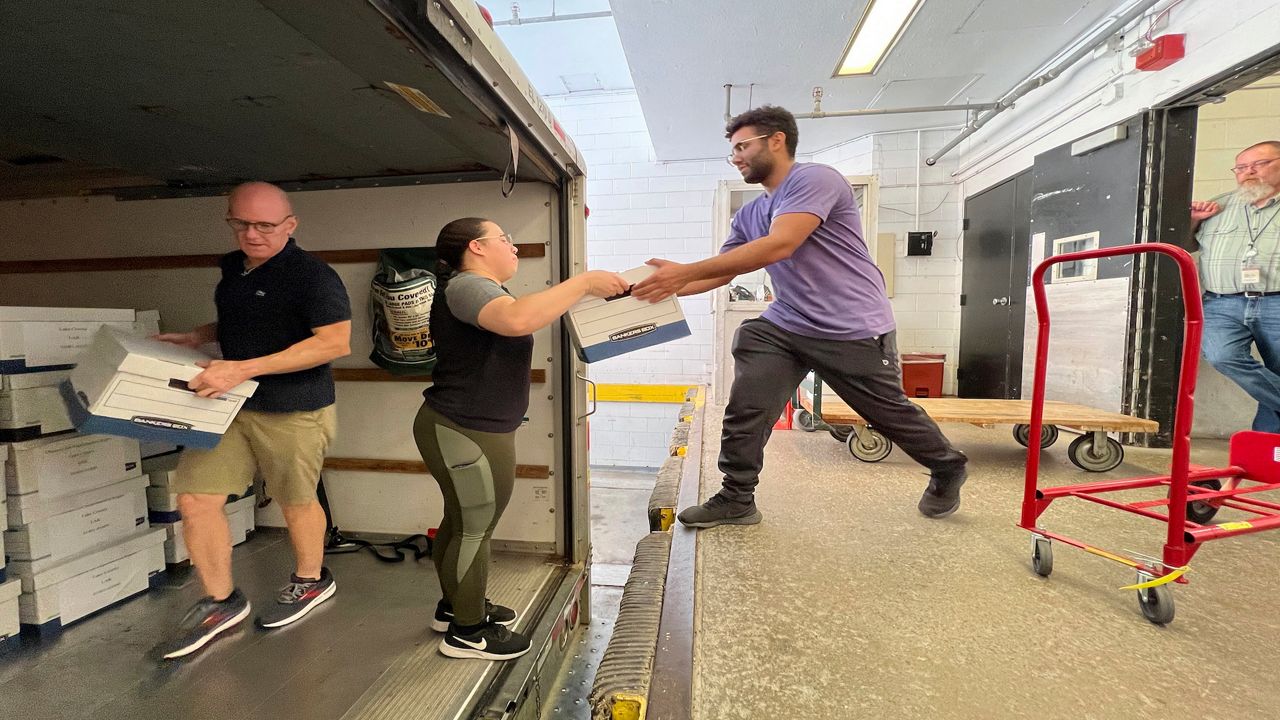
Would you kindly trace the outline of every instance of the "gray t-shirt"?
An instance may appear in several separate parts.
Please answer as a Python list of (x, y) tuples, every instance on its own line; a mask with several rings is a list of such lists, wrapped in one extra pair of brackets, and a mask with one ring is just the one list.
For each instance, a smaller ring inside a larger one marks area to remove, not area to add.
[(533, 336), (511, 337), (503, 336), (480, 327), (478, 317), (483, 308), (497, 298), (511, 295), (494, 280), (463, 271), (448, 280), (443, 293), (438, 293), (433, 303), (430, 325), (437, 361), (432, 374), (433, 382), (424, 394), (429, 405), (438, 412), (464, 428), (484, 432), (505, 433), (514, 431), (519, 427), (528, 408), (533, 344)]

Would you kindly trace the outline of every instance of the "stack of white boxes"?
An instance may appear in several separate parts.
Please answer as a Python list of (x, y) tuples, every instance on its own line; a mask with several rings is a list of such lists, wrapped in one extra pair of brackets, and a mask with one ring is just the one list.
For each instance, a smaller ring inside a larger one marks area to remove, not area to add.
[[(6, 577), (4, 544), (2, 535), (0, 535), (0, 651), (5, 650), (7, 646), (17, 642), (20, 626), (18, 597), (21, 591), (21, 585), (19, 579)], [(4, 467), (8, 454), (8, 447), (0, 444), (0, 467)], [(7, 512), (5, 494), (0, 492), (0, 517)]]
[(164, 532), (148, 528), (145, 479), (137, 440), (71, 432), (70, 420), (59, 391), (75, 358), (104, 324), (146, 334), (158, 332), (158, 315), (128, 310), (0, 307), (0, 439), (10, 443), (0, 447), (5, 487), (0, 506), (8, 528), (2, 539), (9, 564), (0, 571), (9, 581), (0, 584), (0, 641), (12, 636), (16, 621), (36, 634), (56, 633), (61, 627), (147, 589), (154, 574), (163, 569)]
[[(149, 485), (146, 489), (147, 507), (152, 528), (164, 528), (166, 535), (164, 547), (165, 562), (168, 566), (189, 564), (189, 557), (183, 535), (183, 526), (177, 503), (177, 495), (173, 486), (179, 453), (171, 453), (144, 459), (142, 466), (149, 479)], [(239, 499), (227, 502), (224, 509), (229, 522), (232, 546), (239, 545), (251, 537), (256, 527), (255, 519), (256, 499), (250, 487)]]

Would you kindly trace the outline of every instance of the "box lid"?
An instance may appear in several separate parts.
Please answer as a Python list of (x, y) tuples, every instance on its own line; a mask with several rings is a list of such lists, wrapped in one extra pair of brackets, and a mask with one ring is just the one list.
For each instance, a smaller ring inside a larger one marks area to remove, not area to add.
[(134, 309), (94, 308), (65, 308), (43, 307), (0, 306), (0, 321), (9, 322), (54, 322), (77, 321), (112, 322), (134, 322), (136, 315)]
[(10, 496), (11, 511), (16, 508), (21, 518), (21, 524), (28, 524), (106, 500), (126, 492), (146, 488), (150, 482), (148, 476), (136, 476), (119, 482), (73, 494), (61, 495), (50, 498), (39, 492)]
[(163, 545), (166, 538), (166, 530), (158, 528), (149, 528), (115, 544), (95, 549), (71, 559), (53, 562), (48, 558), (32, 561), (14, 561), (9, 566), (15, 574), (26, 576), (33, 587), (37, 589), (57, 584), (75, 576), (129, 556), (156, 545)]
[(9, 390), (21, 390), (39, 387), (56, 386), (70, 377), (70, 369), (13, 374), (0, 374), (0, 391)]
[(0, 603), (11, 601), (17, 598), (21, 592), (21, 584), (19, 578), (15, 577), (10, 580), (0, 584)]
[[(203, 371), (198, 362), (212, 360), (210, 356), (196, 350), (149, 338), (134, 336), (115, 328), (104, 326), (87, 354), (102, 352), (103, 348), (115, 345), (123, 355), (118, 368), (122, 372), (168, 381), (173, 380), (188, 381)], [(259, 384), (250, 379), (230, 390), (231, 394), (246, 397), (252, 396)]]

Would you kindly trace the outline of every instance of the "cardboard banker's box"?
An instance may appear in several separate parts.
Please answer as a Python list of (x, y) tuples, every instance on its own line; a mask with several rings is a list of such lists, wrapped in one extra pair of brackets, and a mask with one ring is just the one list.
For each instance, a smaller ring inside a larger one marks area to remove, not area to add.
[(201, 398), (188, 388), (187, 382), (203, 371), (196, 363), (211, 358), (197, 351), (147, 338), (134, 337), (115, 329), (103, 327), (78, 362), (69, 382), (63, 385), (63, 392), (79, 431), (169, 442), (189, 447), (210, 448), (215, 447), (238, 411), (257, 388), (257, 382), (246, 381), (219, 398)]
[[(569, 329), (577, 347), (579, 357), (585, 362), (590, 363), (671, 341), (692, 334), (677, 299), (672, 297), (657, 303), (651, 303), (633, 298), (629, 292), (612, 298), (587, 297), (573, 306), (567, 314)], [(655, 270), (649, 265), (619, 273), (633, 285), (641, 281)]]

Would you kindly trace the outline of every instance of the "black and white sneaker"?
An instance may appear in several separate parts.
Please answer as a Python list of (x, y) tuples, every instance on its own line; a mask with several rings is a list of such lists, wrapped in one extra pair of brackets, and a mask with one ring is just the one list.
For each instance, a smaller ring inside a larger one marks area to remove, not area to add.
[(195, 652), (205, 646), (220, 634), (233, 628), (247, 618), (251, 610), (250, 603), (239, 589), (235, 589), (224, 601), (215, 601), (210, 597), (203, 598), (184, 616), (177, 635), (161, 649), (161, 655), (166, 660), (179, 658)]
[(257, 623), (263, 628), (274, 628), (284, 626), (300, 619), (336, 592), (336, 584), (328, 568), (322, 568), (320, 580), (309, 580), (291, 576), (291, 582), (281, 590), (273, 607), (258, 616)]
[[(486, 620), (509, 628), (513, 626), (518, 618), (516, 611), (510, 608), (491, 603), (487, 598), (485, 602), (486, 612)], [(454, 619), (451, 603), (442, 598), (437, 605), (433, 619), (430, 625), (431, 629), (436, 632), (446, 632)]]
[(523, 634), (515, 633), (498, 623), (488, 622), (470, 634), (461, 634), (452, 623), (439, 645), (440, 652), (448, 657), (457, 658), (472, 658), (488, 660), (507, 660), (519, 657), (530, 650), (530, 642)]

